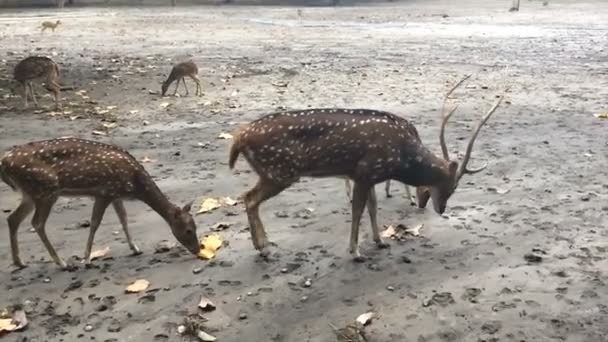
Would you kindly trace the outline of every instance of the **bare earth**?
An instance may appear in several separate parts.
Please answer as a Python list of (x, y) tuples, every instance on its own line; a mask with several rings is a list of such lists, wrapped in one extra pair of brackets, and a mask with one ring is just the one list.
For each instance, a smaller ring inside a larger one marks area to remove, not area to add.
[[(507, 85), (507, 101), (485, 127), (476, 144), (473, 167), (489, 159), (488, 171), (463, 179), (444, 216), (408, 206), (402, 186), (394, 183), (393, 198), (379, 198), (381, 224), (425, 225), (421, 237), (392, 242), (388, 251), (373, 247), (367, 216), (361, 227), (362, 252), (371, 259), (359, 265), (347, 253), (351, 210), (340, 179), (305, 179), (261, 207), (269, 238), (277, 244), (274, 261), (262, 261), (253, 249), (242, 204), (195, 217), (202, 237), (219, 221), (233, 224), (220, 233), (227, 243), (212, 262), (195, 259), (179, 246), (164, 254), (153, 253), (159, 240), (175, 241), (163, 219), (139, 202), (128, 203), (131, 229), (144, 255), (132, 258), (115, 214), (109, 210), (97, 235), (95, 249), (109, 246), (112, 251), (91, 270), (79, 265), (88, 230), (78, 225), (90, 216), (90, 199), (60, 199), (46, 229), (60, 254), (80, 268), (70, 273), (58, 270), (29, 224), (21, 225), (21, 256), (30, 266), (13, 274), (5, 216), (16, 206), (20, 196), (1, 183), (0, 307), (24, 303), (30, 322), (27, 330), (5, 336), (8, 341), (75, 341), (77, 337), (98, 341), (180, 341), (176, 328), (186, 316), (196, 313), (201, 294), (217, 304), (217, 310), (204, 314), (204, 329), (222, 341), (337, 341), (329, 322), (339, 328), (352, 324), (359, 314), (374, 310), (379, 317), (363, 329), (368, 341), (608, 341), (608, 235), (605, 225), (608, 208), (608, 121), (593, 117), (608, 110), (608, 2), (523, 2), (520, 13), (508, 13), (509, 1), (460, 1), (461, 9), (447, 1), (372, 7), (305, 8), (300, 22), (295, 8), (225, 7), (74, 8), (62, 10), (3, 10), (0, 14), (0, 149), (33, 140), (72, 135), (117, 144), (129, 149), (138, 159), (153, 159), (146, 166), (169, 196), (179, 204), (208, 197), (238, 196), (257, 181), (242, 158), (233, 173), (226, 167), (229, 142), (216, 137), (277, 108), (338, 107), (386, 109), (415, 122), (424, 142), (437, 152), (440, 98), (463, 74), (472, 73), (471, 80), (454, 95), (460, 107), (446, 131), (451, 150), (461, 152), (473, 124)], [(62, 93), (65, 113), (53, 113), (49, 94), (39, 100), (44, 108), (23, 110), (20, 96), (10, 96), (12, 69), (18, 60), (29, 54), (47, 54), (60, 64), (63, 84), (76, 89)], [(190, 58), (199, 65), (204, 97), (160, 97), (157, 93), (172, 64)], [(139, 277), (151, 281), (149, 293), (124, 294), (125, 287)], [(54, 33), (35, 30), (41, 21), (60, 19), (64, 24)], [(541, 262), (529, 263), (524, 257), (527, 253), (542, 257)], [(95, 129), (108, 135), (92, 135)]]

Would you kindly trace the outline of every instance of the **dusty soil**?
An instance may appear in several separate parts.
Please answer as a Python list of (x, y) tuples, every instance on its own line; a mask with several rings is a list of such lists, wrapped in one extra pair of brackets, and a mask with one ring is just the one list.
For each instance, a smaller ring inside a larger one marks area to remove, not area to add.
[[(507, 13), (508, 1), (460, 1), (461, 9), (446, 1), (374, 7), (305, 8), (300, 22), (294, 8), (243, 7), (113, 8), (1, 11), (0, 16), (1, 47), (0, 114), (0, 149), (33, 140), (72, 135), (117, 144), (129, 149), (135, 156), (154, 160), (145, 164), (165, 192), (179, 204), (208, 197), (237, 196), (254, 184), (255, 178), (242, 159), (233, 173), (227, 168), (227, 142), (216, 137), (277, 108), (360, 107), (390, 110), (415, 122), (424, 142), (438, 152), (438, 111), (443, 93), (464, 74), (473, 73), (471, 80), (454, 95), (460, 106), (446, 133), (452, 151), (461, 151), (474, 122), (507, 85), (507, 101), (483, 130), (476, 145), (473, 164), (491, 161), (487, 171), (462, 181), (444, 216), (408, 206), (402, 186), (394, 185), (392, 198), (379, 197), (381, 224), (425, 225), (421, 237), (392, 242), (389, 250), (374, 249), (367, 217), (362, 224), (362, 248), (369, 261), (355, 264), (347, 253), (350, 211), (341, 179), (305, 179), (261, 207), (269, 238), (277, 244), (274, 261), (262, 261), (253, 250), (242, 205), (227, 207), (196, 217), (201, 237), (222, 220), (233, 224), (221, 233), (227, 244), (212, 262), (193, 259), (181, 246), (159, 255), (153, 252), (162, 239), (175, 241), (164, 221), (140, 202), (128, 203), (131, 229), (144, 255), (132, 257), (114, 213), (108, 212), (96, 239), (95, 248), (111, 247), (110, 254), (90, 269), (60, 272), (28, 224), (21, 226), (21, 255), (30, 267), (12, 273), (6, 220), (1, 219), (0, 306), (24, 304), (30, 321), (28, 329), (5, 337), (9, 341), (72, 341), (79, 337), (97, 341), (177, 341), (177, 327), (187, 315), (195, 314), (201, 294), (213, 299), (218, 309), (203, 314), (205, 330), (223, 341), (337, 341), (330, 323), (340, 328), (352, 323), (359, 314), (372, 310), (379, 316), (363, 330), (369, 341), (608, 341), (608, 236), (606, 231), (608, 122), (592, 115), (608, 110), (608, 2), (523, 2), (520, 13)], [(47, 54), (60, 64), (63, 84), (76, 90), (63, 92), (64, 112), (52, 112), (50, 96), (41, 97), (41, 110), (22, 109), (21, 97), (10, 95), (12, 67), (28, 54)], [(79, 226), (90, 215), (91, 203), (88, 199), (61, 199), (55, 207), (46, 229), (60, 254), (78, 266), (88, 230)], [(159, 97), (160, 84), (174, 62), (191, 58), (198, 63), (205, 96)], [(16, 206), (20, 196), (1, 184), (0, 206), (5, 216)], [(125, 287), (138, 277), (150, 280), (152, 289), (144, 294), (124, 294)], [(65, 23), (54, 33), (36, 31), (40, 21), (59, 19)], [(533, 263), (527, 254), (542, 257)]]

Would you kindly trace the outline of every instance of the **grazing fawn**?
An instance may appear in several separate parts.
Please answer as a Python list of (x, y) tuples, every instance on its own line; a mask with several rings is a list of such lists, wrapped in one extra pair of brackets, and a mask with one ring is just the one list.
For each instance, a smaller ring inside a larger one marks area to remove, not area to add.
[(14, 69), (14, 78), (23, 89), (24, 105), (27, 109), (28, 103), (28, 95), (30, 95), (36, 107), (39, 105), (36, 99), (32, 81), (37, 80), (44, 79), (45, 83), (45, 88), (53, 93), (56, 109), (60, 109), (59, 98), (60, 94), (59, 75), (59, 69), (57, 64), (50, 58), (41, 56), (29, 56), (18, 63)]
[(46, 222), (52, 207), (60, 196), (88, 196), (94, 198), (90, 229), (84, 255), (84, 262), (89, 264), (94, 237), (108, 206), (112, 205), (118, 217), (126, 236), (127, 242), (133, 253), (139, 254), (140, 250), (133, 242), (128, 229), (126, 212), (123, 203), (123, 199), (136, 199), (144, 202), (166, 220), (174, 236), (193, 254), (197, 254), (200, 250), (195, 223), (190, 213), (191, 203), (181, 208), (172, 204), (157, 186), (151, 177), (137, 160), (126, 151), (116, 146), (74, 138), (61, 138), (50, 140), (34, 142), (14, 147), (8, 151), (0, 161), (0, 176), (4, 182), (23, 195), (20, 205), (9, 215), (8, 221), (13, 264), (20, 268), (25, 267), (19, 256), (17, 234), (20, 223), (35, 209), (32, 224), (55, 263), (63, 268), (67, 267), (66, 263), (59, 257), (47, 237), (45, 230)]
[[(362, 214), (367, 203), (374, 240), (379, 248), (389, 247), (381, 238), (376, 218), (377, 204), (374, 185), (392, 178), (408, 185), (428, 187), (434, 210), (443, 215), (448, 200), (455, 190), (462, 176), (479, 172), (488, 165), (472, 170), (467, 168), (475, 140), (481, 128), (502, 102), (502, 94), (475, 128), (468, 143), (462, 163), (450, 159), (443, 135), (443, 128), (456, 108), (446, 115), (442, 109), (443, 122), (440, 136), (443, 158), (438, 157), (422, 144), (415, 127), (405, 119), (390, 113), (364, 109), (313, 109), (269, 114), (244, 126), (235, 136), (229, 157), (229, 165), (232, 169), (241, 153), (259, 177), (257, 184), (244, 195), (245, 203), (253, 244), (263, 257), (269, 254), (269, 243), (259, 215), (259, 205), (289, 187), (301, 177), (346, 177), (354, 181), (350, 246), (349, 250), (356, 261), (362, 261), (358, 245), (359, 226)], [(449, 91), (444, 101), (444, 106), (449, 95), (464, 81), (465, 77)]]
[(186, 91), (186, 95), (190, 94), (189, 93), (185, 80), (186, 76), (190, 77), (196, 84), (196, 96), (202, 96), (202, 89), (198, 75), (198, 68), (196, 64), (192, 61), (188, 61), (177, 64), (173, 67), (167, 79), (163, 82), (162, 87), (162, 96), (165, 96), (167, 90), (170, 85), (175, 81), (177, 81), (174, 93), (173, 94), (175, 97), (181, 80)]
[(57, 27), (61, 24), (62, 24), (60, 20), (55, 21), (57, 22), (46, 21), (42, 22), (41, 27), (40, 25), (41, 33), (45, 31), (47, 29), (51, 29), (53, 33)]

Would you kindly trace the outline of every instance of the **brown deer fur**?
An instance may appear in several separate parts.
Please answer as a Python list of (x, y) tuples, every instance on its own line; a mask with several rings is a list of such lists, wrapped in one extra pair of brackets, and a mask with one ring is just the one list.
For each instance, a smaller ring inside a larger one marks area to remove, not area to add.
[(30, 56), (20, 61), (14, 68), (14, 78), (23, 90), (24, 106), (27, 107), (28, 103), (28, 95), (31, 95), (32, 99), (37, 107), (38, 103), (36, 99), (32, 81), (37, 80), (44, 79), (46, 89), (53, 93), (56, 108), (60, 108), (59, 101), (60, 92), (59, 77), (59, 70), (58, 66), (54, 61), (47, 57), (37, 56)]
[(177, 80), (176, 86), (173, 94), (175, 97), (181, 80), (188, 96), (189, 92), (185, 82), (185, 77), (187, 76), (191, 78), (196, 84), (196, 96), (202, 96), (202, 89), (198, 75), (198, 68), (196, 64), (192, 61), (188, 61), (177, 64), (173, 67), (167, 79), (162, 85), (162, 96), (165, 96), (167, 90), (171, 83)]
[(457, 186), (460, 178), (464, 174), (477, 172), (482, 169), (470, 171), (466, 167), (474, 141), (481, 127), (500, 104), (501, 97), (492, 109), (488, 112), (472, 135), (463, 164), (436, 156), (422, 144), (415, 127), (406, 120), (391, 113), (364, 109), (315, 109), (277, 113), (267, 115), (246, 125), (235, 135), (229, 158), (229, 165), (232, 169), (241, 152), (259, 178), (257, 183), (244, 197), (254, 247), (264, 255), (268, 255), (268, 242), (264, 228), (259, 216), (259, 205), (289, 187), (301, 177), (345, 177), (354, 181), (350, 250), (357, 260), (361, 260), (358, 248), (358, 234), (361, 215), (367, 203), (371, 221), (373, 237), (379, 248), (388, 246), (381, 240), (376, 217), (377, 207), (374, 185), (392, 179), (417, 187), (428, 187), (435, 211), (440, 214), (444, 212), (447, 201)]
[(191, 203), (182, 208), (176, 206), (167, 199), (141, 164), (126, 151), (116, 146), (74, 138), (61, 138), (50, 140), (34, 142), (14, 147), (7, 152), (0, 161), (0, 176), (3, 181), (22, 194), (21, 204), (8, 216), (8, 222), (13, 263), (18, 267), (25, 267), (19, 256), (17, 236), (19, 225), (31, 212), (35, 210), (32, 224), (54, 261), (64, 269), (67, 265), (57, 254), (49, 241), (45, 232), (45, 225), (52, 207), (60, 196), (86, 196), (93, 197), (95, 201), (92, 213), (90, 230), (84, 255), (85, 262), (89, 263), (94, 236), (107, 207), (112, 204), (118, 216), (130, 247), (134, 253), (139, 254), (139, 248), (133, 243), (128, 230), (126, 213), (122, 199), (135, 199), (143, 201), (164, 218), (169, 225), (175, 237), (193, 254), (197, 254), (199, 250), (199, 243), (196, 232), (196, 226), (190, 213)]

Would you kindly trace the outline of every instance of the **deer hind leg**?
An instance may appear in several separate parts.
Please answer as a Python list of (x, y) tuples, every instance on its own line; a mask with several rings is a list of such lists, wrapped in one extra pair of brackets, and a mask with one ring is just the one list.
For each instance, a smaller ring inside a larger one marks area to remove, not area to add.
[(121, 224), (127, 240), (127, 242), (134, 255), (138, 255), (142, 253), (141, 252), (137, 245), (133, 241), (130, 233), (128, 227), (127, 214), (122, 200), (116, 200), (112, 202), (112, 204), (114, 209), (118, 217)]
[(387, 180), (385, 184), (385, 193), (387, 198), (391, 198), (393, 196), (390, 193), (390, 180)]
[(27, 81), (22, 84), (23, 89), (24, 107), (25, 108), (29, 107), (28, 106), (28, 95), (29, 85)]
[(410, 205), (415, 206), (416, 204), (415, 198), (414, 197), (411, 193), (410, 187), (409, 185), (405, 185), (405, 189), (406, 195), (409, 201), (410, 201)]
[(186, 91), (185, 95), (187, 96), (189, 95), (189, 91), (186, 84), (185, 79), (185, 77), (182, 77), (181, 79), (183, 84)]
[(351, 191), (351, 187), (349, 179), (345, 179), (345, 183), (346, 193), (350, 203), (351, 201), (352, 203)]
[(190, 77), (193, 79), (196, 84), (196, 96), (202, 96), (202, 88), (201, 83), (199, 79), (196, 75), (191, 75)]
[(269, 255), (268, 242), (264, 227), (259, 216), (259, 205), (270, 198), (275, 196), (288, 187), (294, 182), (292, 181), (279, 183), (269, 180), (260, 178), (258, 182), (245, 196), (245, 203), (253, 244), (256, 250), (260, 251), (260, 254), (265, 257)]
[(388, 248), (390, 245), (382, 240), (380, 235), (379, 228), (377, 222), (377, 199), (374, 186), (372, 187), (369, 192), (367, 200), (367, 207), (370, 218), (371, 226), (372, 230), (373, 238), (378, 248)]
[(31, 223), (34, 228), (38, 234), (41, 240), (47, 249), (51, 257), (57, 265), (59, 265), (62, 269), (66, 269), (67, 265), (57, 254), (55, 250), (48, 239), (45, 229), (46, 223), (50, 213), (52, 207), (56, 201), (58, 197), (55, 196), (42, 199), (35, 199), (35, 212)]
[(47, 84), (48, 90), (50, 90), (53, 94), (55, 102), (55, 108), (58, 109), (60, 108), (59, 100), (60, 94), (60, 86), (56, 81), (56, 76), (52, 76), (47, 79)]
[(94, 237), (99, 226), (103, 218), (106, 209), (111, 202), (111, 201), (104, 198), (96, 198), (95, 201), (91, 217), (91, 222), (89, 234), (85, 250), (84, 256), (84, 260), (85, 264), (91, 264), (91, 254)]
[(370, 186), (364, 185), (359, 182), (355, 181), (353, 193), (352, 208), (352, 219), (351, 228), (350, 245), (349, 249), (350, 253), (354, 256), (354, 260), (358, 262), (364, 261), (360, 254), (358, 245), (359, 229), (362, 214), (365, 208), (369, 195), (370, 190)]
[(27, 195), (23, 195), (20, 205), (8, 216), (9, 235), (10, 239), (11, 251), (13, 263), (16, 267), (20, 268), (24, 268), (25, 266), (22, 262), (19, 256), (19, 251), (17, 234), (20, 225), (27, 216), (33, 211), (34, 207), (34, 202)]

